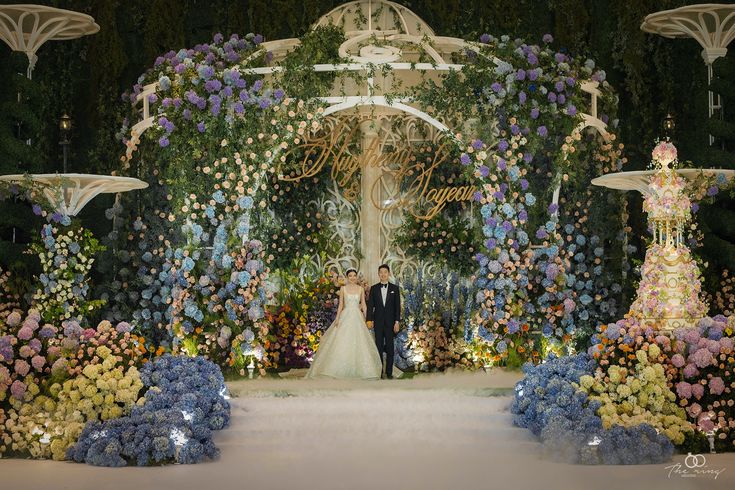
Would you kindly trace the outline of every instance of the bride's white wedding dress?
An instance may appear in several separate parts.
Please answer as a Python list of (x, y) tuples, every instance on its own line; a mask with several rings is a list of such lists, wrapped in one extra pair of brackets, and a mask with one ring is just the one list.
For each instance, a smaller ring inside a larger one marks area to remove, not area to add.
[(345, 291), (344, 296), (345, 303), (338, 322), (336, 321), (326, 330), (322, 337), (306, 377), (311, 378), (325, 377), (336, 378), (381, 379), (382, 365), (374, 339), (368, 329), (360, 308), (360, 293), (352, 294)]

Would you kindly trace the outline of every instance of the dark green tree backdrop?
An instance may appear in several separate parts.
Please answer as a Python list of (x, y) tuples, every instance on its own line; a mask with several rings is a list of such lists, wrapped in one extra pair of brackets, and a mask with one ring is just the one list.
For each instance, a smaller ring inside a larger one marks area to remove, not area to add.
[[(117, 168), (122, 147), (115, 135), (121, 126), (121, 93), (133, 85), (139, 75), (163, 52), (209, 41), (214, 33), (262, 33), (267, 40), (301, 36), (317, 18), (343, 2), (332, 0), (70, 0), (36, 2), (88, 13), (101, 25), (100, 33), (79, 40), (48, 43), (41, 48), (30, 94), (26, 82), (13, 74), (24, 61), (5, 47), (0, 47), (0, 146), (0, 172), (61, 170), (58, 119), (66, 109), (74, 120), (69, 170), (79, 172), (110, 172)], [(547, 31), (555, 36), (555, 46), (567, 48), (573, 54), (587, 54), (607, 71), (608, 79), (620, 95), (620, 138), (626, 144), (630, 170), (645, 168), (654, 139), (662, 135), (661, 123), (668, 111), (676, 117), (675, 139), (682, 160), (691, 160), (698, 166), (735, 167), (735, 54), (717, 61), (714, 87), (724, 98), (726, 121), (707, 121), (706, 69), (695, 40), (670, 40), (642, 32), (639, 27), (647, 13), (681, 6), (688, 2), (672, 0), (399, 0), (429, 23), (437, 34), (474, 39), (481, 33), (504, 34), (537, 42)], [(721, 268), (735, 269), (735, 203), (723, 195), (713, 204), (702, 207), (699, 219), (706, 236), (701, 252), (711, 265), (708, 272), (717, 274)], [(97, 218), (111, 201), (97, 198), (81, 216), (96, 234), (109, 222)], [(4, 204), (0, 210), (0, 239), (7, 243), (17, 209)], [(637, 237), (645, 233), (639, 198), (630, 194), (631, 224)], [(34, 148), (25, 150), (17, 144), (31, 131), (34, 135)], [(29, 98), (23, 108), (13, 106), (19, 91)], [(717, 136), (716, 150), (708, 147), (708, 130)], [(1, 253), (0, 265), (7, 265), (11, 256)]]

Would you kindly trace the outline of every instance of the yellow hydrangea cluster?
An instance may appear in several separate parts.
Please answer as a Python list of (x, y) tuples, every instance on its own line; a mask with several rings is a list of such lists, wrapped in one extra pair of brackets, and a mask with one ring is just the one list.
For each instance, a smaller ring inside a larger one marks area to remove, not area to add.
[(649, 358), (656, 359), (660, 353), (658, 346), (651, 345), (647, 354), (645, 350), (638, 350), (635, 354), (637, 361), (634, 372), (630, 373), (627, 368), (615, 365), (611, 366), (605, 371), (599, 367), (594, 376), (585, 375), (580, 378), (580, 389), (587, 393), (592, 400), (597, 400), (602, 404), (598, 412), (606, 429), (616, 425), (631, 427), (646, 423), (663, 433), (675, 444), (682, 444), (686, 433), (693, 430), (692, 426), (686, 419), (686, 412), (676, 404), (676, 395), (668, 388), (664, 368), (660, 363), (651, 363)]
[(85, 366), (80, 375), (63, 383), (63, 385), (55, 384), (50, 387), (51, 394), (57, 397), (58, 401), (57, 413), (65, 420), (87, 420), (98, 419), (105, 420), (119, 417), (128, 412), (138, 398), (138, 393), (143, 386), (137, 369), (133, 365), (125, 371), (118, 356), (111, 355), (111, 350), (105, 346), (96, 347), (96, 354), (103, 362)]
[(8, 451), (15, 453), (27, 453), (34, 458), (51, 458), (63, 461), (67, 448), (76, 442), (85, 424), (91, 420), (105, 420), (125, 416), (139, 400), (138, 395), (143, 386), (138, 370), (133, 366), (126, 370), (121, 357), (113, 355), (107, 346), (98, 346), (95, 353), (100, 362), (87, 365), (77, 377), (50, 386), (48, 395), (35, 396), (30, 403), (21, 403), (9, 410), (4, 421), (0, 424), (0, 455)]
[(53, 399), (43, 395), (34, 399), (32, 403), (23, 404), (19, 410), (11, 409), (3, 426), (3, 437), (0, 443), (0, 454), (9, 451), (16, 453), (28, 454), (35, 459), (46, 459), (51, 457), (56, 460), (63, 460), (67, 448), (76, 442), (86, 422), (67, 421), (57, 418), (55, 412), (57, 405)]

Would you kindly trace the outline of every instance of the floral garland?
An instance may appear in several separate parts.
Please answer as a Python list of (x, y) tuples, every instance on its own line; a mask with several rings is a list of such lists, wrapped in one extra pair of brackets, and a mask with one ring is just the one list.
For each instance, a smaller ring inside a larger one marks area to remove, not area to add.
[[(577, 109), (585, 104), (579, 89), (580, 80), (591, 79), (600, 83), (605, 104), (611, 105), (612, 96), (603, 71), (597, 71), (590, 60), (582, 63), (566, 54), (553, 52), (548, 45), (552, 40), (549, 35), (544, 38), (545, 46), (532, 46), (505, 36), (499, 39), (484, 34), (478, 47), (478, 54), (469, 54), (466, 81), (485, 87), (473, 102), (482, 125), (496, 124), (498, 135), (489, 136), (490, 145), (475, 139), (459, 159), (482, 187), (477, 196), (483, 221), (484, 249), (474, 256), (479, 265), (477, 302), (481, 305), (479, 337), (490, 346), (494, 362), (518, 366), (529, 359), (541, 360), (549, 346), (567, 344), (575, 336), (580, 322), (584, 325), (594, 312), (595, 281), (588, 279), (590, 270), (596, 271), (597, 283), (615, 303), (614, 291), (621, 292), (608, 275), (603, 275), (600, 257), (568, 250), (562, 236), (573, 232), (563, 228), (558, 219), (558, 205), (539, 209), (534, 188), (549, 187), (549, 177), (556, 181), (581, 182), (585, 176), (578, 169), (583, 159), (592, 158), (603, 169), (618, 170), (624, 162), (611, 134), (606, 142), (600, 137), (589, 138), (576, 129), (580, 119)], [(448, 76), (444, 83), (449, 94), (443, 101), (431, 87), (422, 86), (415, 96), (422, 104), (435, 110), (451, 113), (453, 105), (469, 104), (463, 83)], [(542, 177), (532, 174), (533, 167), (547, 171)], [(529, 233), (539, 220), (543, 223), (531, 237)], [(499, 116), (496, 121), (483, 121), (487, 114)], [(580, 245), (587, 244), (587, 237), (579, 236)]]
[[(132, 316), (146, 321), (153, 320), (161, 325), (166, 318), (173, 342), (174, 351), (182, 349), (189, 353), (200, 353), (226, 366), (242, 370), (248, 356), (253, 352), (265, 353), (264, 341), (267, 337), (267, 325), (264, 321), (266, 296), (263, 286), (269, 270), (266, 265), (274, 259), (272, 254), (266, 255), (261, 242), (251, 239), (251, 218), (257, 206), (262, 209), (267, 206), (263, 194), (278, 163), (283, 164), (286, 160), (282, 154), (290, 147), (298, 144), (306, 131), (319, 127), (313, 116), (305, 103), (284, 99), (281, 103), (267, 109), (273, 117), (267, 121), (271, 134), (260, 133), (257, 137), (245, 137), (233, 144), (223, 139), (218, 146), (226, 150), (234, 144), (243, 149), (230, 157), (221, 157), (208, 164), (202, 162), (194, 169), (203, 181), (210, 181), (213, 186), (178, 197), (169, 194), (171, 209), (166, 213), (156, 213), (170, 223), (179, 222), (180, 237), (186, 243), (176, 246), (170, 242), (155, 250), (140, 253), (139, 259), (153, 270), (162, 270), (157, 274), (143, 273), (152, 278), (144, 281), (151, 285), (141, 292), (144, 299), (153, 301), (158, 312), (145, 308)], [(261, 371), (270, 364), (266, 357), (256, 360)], [(140, 220), (136, 220), (138, 230), (145, 231), (146, 225)], [(168, 295), (173, 299), (166, 304)]]

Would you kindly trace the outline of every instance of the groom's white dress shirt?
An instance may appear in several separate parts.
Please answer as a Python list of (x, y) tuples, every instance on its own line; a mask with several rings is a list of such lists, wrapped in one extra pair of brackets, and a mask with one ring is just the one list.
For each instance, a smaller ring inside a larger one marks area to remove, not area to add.
[(381, 283), (381, 292), (383, 304), (383, 306), (385, 306), (387, 301), (388, 287), (387, 288), (388, 284), (387, 283), (385, 284)]

